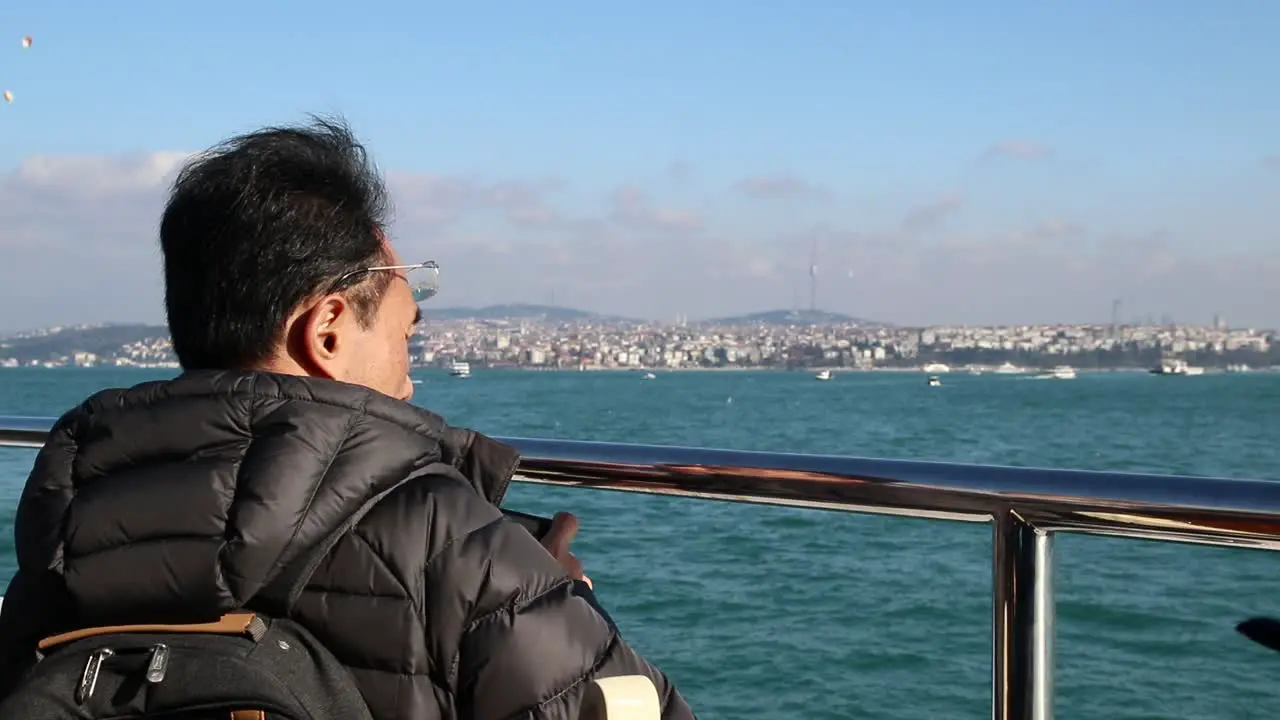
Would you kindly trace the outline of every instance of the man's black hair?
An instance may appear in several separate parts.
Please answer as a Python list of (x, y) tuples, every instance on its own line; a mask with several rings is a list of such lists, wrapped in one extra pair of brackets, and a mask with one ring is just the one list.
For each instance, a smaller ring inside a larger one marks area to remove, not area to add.
[[(383, 234), (389, 209), (382, 177), (348, 127), (341, 120), (313, 118), (307, 125), (266, 128), (229, 139), (191, 160), (177, 177), (160, 223), (160, 241), (164, 262), (166, 313), (174, 351), (184, 369), (248, 369), (266, 360), (281, 341), (285, 321), (302, 302), (315, 294), (340, 289), (333, 285), (347, 273), (387, 261)], [(362, 273), (350, 284), (349, 296), (361, 325), (370, 325), (392, 276), (388, 273)]]

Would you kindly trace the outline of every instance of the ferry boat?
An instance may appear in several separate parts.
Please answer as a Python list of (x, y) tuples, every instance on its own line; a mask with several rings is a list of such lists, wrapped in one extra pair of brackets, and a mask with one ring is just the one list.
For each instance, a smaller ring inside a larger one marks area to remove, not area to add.
[(465, 378), (470, 377), (471, 373), (471, 369), (469, 363), (462, 361), (453, 361), (449, 367), (449, 374), (454, 377)]
[(1077, 374), (1073, 367), (1066, 365), (1057, 365), (1050, 370), (1038, 376), (1045, 379), (1056, 379), (1063, 380), (1076, 379)]
[(1161, 360), (1160, 364), (1149, 371), (1151, 374), (1162, 375), (1193, 376), (1204, 374), (1204, 368), (1190, 365), (1183, 359), (1173, 358), (1166, 358)]

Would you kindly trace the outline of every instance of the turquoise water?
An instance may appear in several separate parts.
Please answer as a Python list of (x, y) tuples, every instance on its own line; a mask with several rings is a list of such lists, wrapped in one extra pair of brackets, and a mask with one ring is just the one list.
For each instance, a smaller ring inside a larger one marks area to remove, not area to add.
[[(633, 643), (671, 674), (704, 718), (989, 718), (990, 628), (990, 544), (987, 526), (743, 505), (521, 485), (510, 495), (512, 507), (545, 514), (569, 508), (583, 521), (578, 548), (599, 593)], [(1280, 438), (1280, 374), (1163, 378), (1137, 374), (1084, 375), (1071, 383), (1004, 376), (945, 376), (943, 388), (926, 388), (919, 374), (839, 375), (833, 383), (815, 383), (807, 373), (670, 373), (645, 382), (635, 373), (477, 372), (467, 381), (423, 371), (415, 400), (457, 423), (495, 434), (697, 445), (991, 463), (1280, 478), (1275, 446)], [(1280, 557), (1267, 553), (1063, 535), (1056, 544), (1058, 603), (1056, 710), (1062, 718), (1259, 718), (1280, 713), (1280, 656), (1246, 642), (1233, 631), (1235, 621), (1252, 614), (1280, 613)], [(55, 415), (103, 385), (124, 385), (163, 375), (137, 370), (0, 370), (0, 414)], [(12, 510), (34, 453), (6, 448), (0, 452), (0, 578), (12, 574)]]

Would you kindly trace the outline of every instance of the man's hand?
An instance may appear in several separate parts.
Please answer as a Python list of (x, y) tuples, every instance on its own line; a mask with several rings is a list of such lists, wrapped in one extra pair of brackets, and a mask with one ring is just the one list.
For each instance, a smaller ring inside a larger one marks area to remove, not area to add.
[(568, 550), (578, 531), (579, 526), (577, 518), (573, 514), (565, 512), (559, 512), (553, 518), (551, 528), (542, 540), (542, 544), (559, 563), (570, 577), (585, 582), (588, 586), (593, 588), (592, 581), (584, 572), (582, 563)]

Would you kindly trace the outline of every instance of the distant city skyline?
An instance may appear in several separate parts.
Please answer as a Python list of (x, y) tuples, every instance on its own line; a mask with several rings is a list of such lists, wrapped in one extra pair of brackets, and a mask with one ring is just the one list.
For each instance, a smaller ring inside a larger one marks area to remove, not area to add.
[[(778, 323), (776, 317), (734, 319), (775, 321), (767, 324), (732, 324), (700, 327), (619, 322), (548, 312), (542, 320), (529, 316), (498, 323), (497, 312), (481, 320), (473, 316), (441, 316), (423, 324), (408, 343), (412, 364), (445, 366), (459, 359), (497, 367), (576, 368), (663, 367), (668, 368), (825, 366), (855, 368), (918, 367), (936, 361), (991, 368), (1010, 362), (1050, 368), (1065, 363), (1091, 368), (1151, 368), (1166, 361), (1191, 359), (1228, 371), (1280, 368), (1280, 335), (1271, 331), (1198, 326), (1057, 326), (900, 328), (836, 324)], [(50, 329), (0, 338), (0, 368), (117, 365), (178, 367), (170, 339), (163, 327), (132, 325)]]
[[(1122, 318), (1118, 316), (1109, 321), (987, 323), (937, 323), (905, 324), (860, 317), (821, 309), (787, 308), (715, 317), (690, 317), (681, 313), (674, 318), (650, 318), (531, 303), (505, 303), (479, 306), (441, 306), (426, 310), (416, 333), (450, 332), (459, 322), (489, 324), (496, 328), (519, 325), (580, 327), (585, 326), (634, 327), (645, 326), (656, 329), (703, 328), (706, 332), (737, 331), (752, 327), (809, 328), (816, 332), (832, 329), (858, 328), (870, 332), (881, 329), (897, 332), (929, 332), (967, 329), (995, 331), (1012, 328), (1032, 328), (1039, 332), (1120, 329), (1156, 332), (1171, 329), (1185, 331), (1240, 331), (1274, 336), (1280, 334), (1280, 326), (1232, 324), (1227, 318), (1215, 314), (1209, 322), (1181, 321), (1170, 316)], [(164, 321), (140, 321), (134, 320), (61, 323), (17, 328), (0, 328), (0, 340), (43, 335), (71, 330), (85, 330), (97, 328), (151, 328), (156, 335), (168, 335)]]
[(167, 183), (189, 153), (252, 126), (299, 121), (310, 111), (343, 113), (385, 170), (397, 211), (392, 235), (406, 259), (436, 259), (443, 266), (440, 305), (549, 304), (652, 320), (710, 318), (810, 305), (810, 266), (815, 266), (817, 308), (901, 325), (1109, 322), (1117, 299), (1122, 320), (1164, 317), (1207, 326), (1218, 315), (1234, 326), (1280, 327), (1280, 101), (1259, 69), (1280, 63), (1270, 32), (1280, 21), (1280, 5), (1143, 1), (1105, 6), (1010, 8), (1003, 3), (821, 4), (789, 12), (773, 6), (659, 1), (625, 9), (575, 3), (493, 9), (373, 1), (355, 15), (335, 0), (317, 0), (308, 13), (231, 0), (215, 14), (184, 5), (34, 4), (0, 10), (0, 83), (16, 96), (0, 113), (0, 331), (85, 322), (164, 322), (155, 231)]

